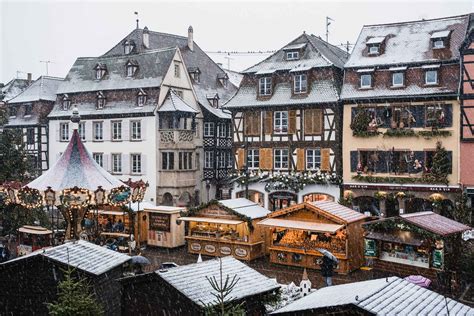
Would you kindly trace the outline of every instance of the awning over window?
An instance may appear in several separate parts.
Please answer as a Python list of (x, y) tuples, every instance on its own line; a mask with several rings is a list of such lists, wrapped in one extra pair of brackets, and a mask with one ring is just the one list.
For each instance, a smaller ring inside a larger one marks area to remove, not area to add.
[(213, 223), (224, 224), (233, 225), (237, 225), (243, 223), (243, 221), (236, 220), (232, 220), (216, 218), (196, 217), (182, 217), (178, 218), (179, 221), (198, 222)]
[(270, 227), (275, 227), (301, 230), (315, 232), (334, 233), (338, 230), (344, 227), (344, 225), (336, 224), (319, 223), (302, 221), (290, 220), (274, 218), (268, 218), (257, 223), (257, 225), (265, 226)]

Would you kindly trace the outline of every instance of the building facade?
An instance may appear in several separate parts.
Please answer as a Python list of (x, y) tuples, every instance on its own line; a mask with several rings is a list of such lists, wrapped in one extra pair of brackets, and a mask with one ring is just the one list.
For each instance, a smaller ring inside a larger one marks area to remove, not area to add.
[(342, 93), (344, 105), (343, 140), (344, 200), (361, 211), (384, 216), (389, 216), (420, 211), (441, 210), (453, 206), (452, 202), (460, 191), (460, 143), (460, 106), (457, 96), (459, 81), (459, 48), (465, 36), (469, 16), (460, 16), (411, 22), (364, 26), (351, 55), (345, 66), (345, 75)]
[(29, 158), (31, 165), (32, 177), (36, 177), (40, 175), (49, 168), (49, 138), (47, 116), (52, 109), (56, 98), (56, 91), (63, 79), (46, 76), (41, 76), (24, 90), (16, 96), (7, 101), (9, 118), (7, 124), (3, 127), (18, 130), (21, 134), (25, 151)]
[(247, 197), (273, 211), (302, 201), (331, 200), (336, 201), (340, 196), (338, 178), (342, 174), (341, 145), (341, 125), (342, 113), (339, 101), (339, 96), (343, 74), (343, 66), (348, 56), (345, 52), (315, 36), (304, 33), (264, 61), (246, 70), (238, 92), (225, 106), (232, 114), (235, 165), (237, 169), (232, 197)]

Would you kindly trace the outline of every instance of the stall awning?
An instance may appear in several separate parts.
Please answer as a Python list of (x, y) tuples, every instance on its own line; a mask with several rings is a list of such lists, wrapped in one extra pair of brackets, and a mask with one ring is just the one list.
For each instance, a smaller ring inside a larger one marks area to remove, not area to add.
[(23, 226), (18, 229), (19, 232), (33, 234), (39, 235), (43, 235), (52, 234), (52, 231), (42, 227), (28, 226)]
[(226, 224), (231, 225), (235, 225), (243, 223), (243, 221), (236, 220), (232, 220), (216, 218), (196, 217), (180, 217), (178, 220), (186, 221), (191, 222), (198, 222), (213, 223)]
[(274, 218), (268, 218), (260, 221), (257, 225), (294, 229), (309, 231), (316, 232), (325, 232), (334, 233), (338, 230), (344, 227), (344, 225), (334, 224), (320, 223), (300, 221), (282, 219)]
[(127, 212), (119, 211), (108, 211), (104, 210), (102, 211), (98, 211), (98, 214), (103, 215), (104, 215), (121, 216), (129, 214)]
[(378, 240), (397, 243), (404, 244), (406, 244), (415, 246), (419, 246), (423, 244), (423, 241), (407, 234), (408, 232), (401, 232), (401, 234), (395, 233), (370, 232), (369, 234), (365, 236), (365, 238)]

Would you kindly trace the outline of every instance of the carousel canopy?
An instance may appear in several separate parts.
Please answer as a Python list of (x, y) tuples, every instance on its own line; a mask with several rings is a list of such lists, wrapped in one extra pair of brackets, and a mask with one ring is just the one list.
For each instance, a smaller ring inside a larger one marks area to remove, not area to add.
[(115, 188), (120, 187), (125, 185), (97, 164), (85, 147), (80, 138), (77, 129), (75, 129), (71, 139), (65, 151), (55, 165), (38, 178), (28, 184), (27, 187), (36, 189), (42, 192), (48, 189), (48, 187), (55, 191), (60, 191), (66, 189), (70, 189), (75, 187), (87, 189), (91, 191), (97, 190), (99, 186), (105, 190), (109, 190)]

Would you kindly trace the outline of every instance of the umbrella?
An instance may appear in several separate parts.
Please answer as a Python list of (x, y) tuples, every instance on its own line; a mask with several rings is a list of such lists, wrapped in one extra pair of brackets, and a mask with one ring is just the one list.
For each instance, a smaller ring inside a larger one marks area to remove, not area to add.
[(338, 259), (329, 251), (325, 249), (321, 248), (316, 248), (316, 250), (317, 250), (323, 254), (323, 255), (336, 262), (337, 263), (338, 263)]
[(425, 288), (428, 288), (432, 282), (431, 280), (427, 278), (420, 275), (410, 275), (410, 276), (403, 278), (409, 282)]
[(149, 259), (145, 257), (140, 255), (135, 255), (137, 256), (132, 256), (131, 262), (134, 264), (145, 265), (150, 265), (151, 263)]

